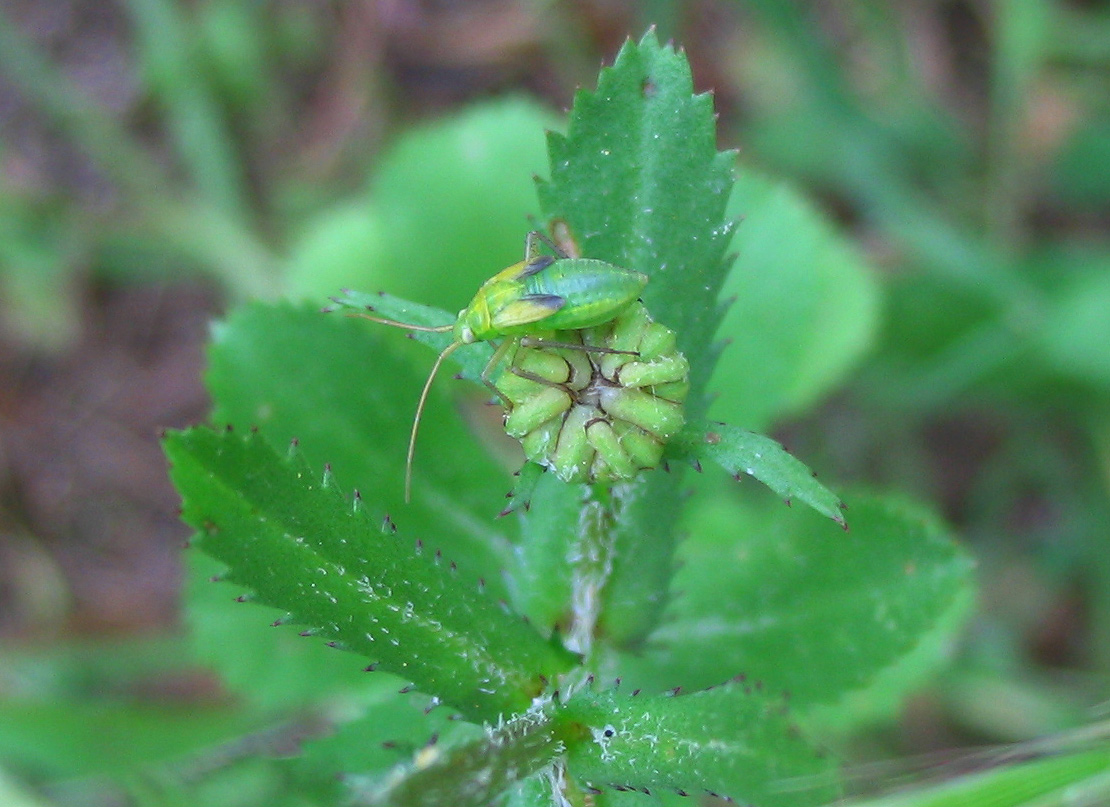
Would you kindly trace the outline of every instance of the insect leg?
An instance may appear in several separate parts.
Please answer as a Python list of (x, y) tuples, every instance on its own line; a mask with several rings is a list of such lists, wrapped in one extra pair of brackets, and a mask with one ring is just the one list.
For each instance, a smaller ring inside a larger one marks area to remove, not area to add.
[(512, 350), (521, 344), (519, 339), (506, 338), (495, 350), (489, 361), (480, 376), (480, 380), (499, 397), (507, 408), (512, 408), (512, 403), (505, 394), (494, 385), (490, 379), (490, 375), (503, 358)]
[(540, 251), (538, 242), (542, 242), (548, 246), (558, 258), (564, 259), (569, 257), (567, 253), (544, 233), (538, 230), (534, 230), (528, 233), (526, 240), (526, 262), (529, 262), (540, 255)]
[(589, 353), (617, 354), (639, 356), (637, 351), (615, 349), (578, 343), (567, 343), (529, 337), (522, 337), (519, 341), (523, 347), (552, 347), (578, 350)]
[(566, 381), (560, 382), (551, 380), (540, 375), (518, 367), (513, 367), (508, 371), (521, 378), (535, 382), (546, 386), (563, 389), (567, 389), (567, 385)]

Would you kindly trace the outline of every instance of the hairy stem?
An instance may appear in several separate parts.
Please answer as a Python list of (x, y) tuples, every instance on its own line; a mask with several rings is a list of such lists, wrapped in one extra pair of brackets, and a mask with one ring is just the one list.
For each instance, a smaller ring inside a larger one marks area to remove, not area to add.
[(567, 648), (588, 658), (591, 653), (602, 602), (602, 591), (612, 575), (616, 539), (615, 526), (617, 522), (613, 498), (605, 487), (599, 485), (590, 487), (583, 501), (575, 537), (568, 550), (568, 559), (572, 568), (571, 614), (572, 619), (565, 641)]

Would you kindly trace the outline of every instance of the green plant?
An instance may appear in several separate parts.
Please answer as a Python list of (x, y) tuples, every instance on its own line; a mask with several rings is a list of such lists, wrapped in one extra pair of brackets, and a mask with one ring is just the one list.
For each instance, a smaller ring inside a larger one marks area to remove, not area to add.
[[(278, 609), (275, 625), (299, 624), (312, 636), (371, 659), (379, 686), (351, 683), (351, 656), (326, 659), (291, 648), (280, 627), (272, 662), (231, 660), (239, 645), (199, 631), (240, 691), (270, 706), (361, 693), (358, 715), (304, 750), (304, 776), (338, 787), (328, 774), (346, 772), (343, 789), (361, 803), (483, 805), (502, 797), (512, 805), (658, 803), (705, 790), (757, 805), (819, 805), (838, 795), (835, 765), (812, 744), (831, 729), (846, 729), (889, 710), (939, 662), (971, 599), (971, 564), (927, 511), (904, 500), (859, 492), (850, 498), (851, 532), (840, 530), (840, 501), (771, 439), (709, 420), (711, 378), (789, 403), (814, 397), (832, 381), (824, 366), (770, 364), (767, 390), (758, 375), (737, 380), (722, 357), (721, 335), (743, 336), (750, 320), (722, 329), (721, 291), (730, 284), (725, 253), (734, 228), (726, 219), (734, 156), (716, 151), (710, 98), (693, 93), (686, 59), (649, 36), (627, 45), (593, 91), (577, 95), (566, 134), (549, 136), (551, 177), (538, 185), (543, 218), (564, 220), (579, 239), (583, 255), (647, 274), (643, 307), (676, 334), (691, 369), (685, 429), (667, 445), (672, 465), (613, 487), (565, 484), (550, 474), (527, 474), (529, 510), (497, 522), (491, 503), (505, 491), (505, 472), (483, 445), (496, 443), (496, 429), (474, 401), (464, 402), (462, 420), (433, 405), (424, 416), (428, 468), (416, 477), (415, 504), (403, 507), (399, 483), (412, 391), (420, 384), (408, 352), (356, 321), (286, 304), (246, 306), (216, 330), (209, 377), (217, 425), (168, 434), (165, 444), (187, 522), (197, 530), (192, 558), (199, 576), (211, 574), (244, 590), (239, 599)], [(868, 313), (875, 300), (851, 255), (788, 191), (746, 175), (734, 200), (756, 219), (771, 208), (788, 213), (798, 230), (740, 229), (740, 261), (776, 255), (785, 264), (823, 252), (855, 283), (830, 297)], [(810, 504), (813, 512), (787, 509), (765, 497), (739, 497), (730, 479), (684, 476), (682, 460), (721, 463), (733, 476), (754, 475), (786, 499)], [(452, 319), (449, 313), (382, 294), (374, 308), (390, 318), (434, 327)], [(451, 354), (466, 378), (477, 379), (489, 361), (490, 346), (476, 343)], [(794, 355), (820, 355), (834, 311), (797, 326), (812, 339)], [(443, 351), (451, 335), (419, 332), (415, 337)], [(852, 348), (832, 362), (844, 368)], [(358, 486), (352, 500), (339, 484)]]
[[(500, 341), (478, 378), (513, 410), (508, 418), (521, 419), (519, 438), (570, 407), (569, 386), (560, 391), (556, 384), (568, 381), (575, 362), (545, 352), (556, 348), (615, 355), (638, 355), (636, 351), (607, 346), (582, 338), (589, 329), (614, 322), (636, 301), (648, 279), (646, 275), (594, 260), (570, 257), (539, 231), (532, 231), (526, 240), (525, 259), (499, 272), (484, 283), (454, 323), (432, 326), (400, 322), (369, 315), (375, 306), (336, 298), (337, 305), (355, 308), (354, 316), (415, 332), (452, 334), (452, 341), (440, 352), (424, 385), (414, 418), (406, 463), (406, 503), (410, 500), (412, 463), (419, 422), (427, 394), (444, 359), (464, 344)], [(525, 382), (524, 373), (532, 373), (533, 384), (546, 380), (522, 364), (524, 359), (542, 363), (546, 357), (554, 359), (556, 376), (545, 389), (555, 393), (556, 411), (545, 405), (548, 397), (525, 391), (516, 402), (505, 388), (515, 375)], [(540, 255), (539, 240), (546, 241), (559, 255)], [(504, 359), (510, 360), (495, 384), (490, 377)], [(584, 467), (575, 479), (560, 473), (564, 481), (588, 482)], [(541, 402), (539, 417), (531, 411)], [(658, 458), (644, 468), (656, 467)], [(506, 420), (507, 433), (515, 433)]]

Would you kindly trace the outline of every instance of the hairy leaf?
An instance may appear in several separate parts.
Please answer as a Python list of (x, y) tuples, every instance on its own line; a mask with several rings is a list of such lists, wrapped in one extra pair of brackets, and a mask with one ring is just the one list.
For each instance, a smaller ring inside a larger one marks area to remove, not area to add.
[(384, 807), (438, 807), (449, 804), (455, 807), (485, 807), (510, 787), (550, 764), (563, 750), (563, 745), (556, 736), (550, 716), (539, 708), (515, 716), (489, 729), (484, 736), (453, 745), (433, 743), (418, 750), (410, 761), (394, 769), (383, 783), (372, 789), (368, 795), (370, 803)]
[[(660, 43), (651, 31), (639, 43), (627, 42), (611, 67), (601, 72), (596, 90), (577, 92), (566, 135), (549, 135), (550, 179), (539, 183), (540, 204), (547, 221), (564, 220), (582, 255), (646, 273), (651, 278), (642, 297), (653, 318), (675, 331), (691, 365), (692, 390), (686, 408), (696, 414), (705, 412), (704, 388), (716, 353), (711, 342), (721, 316), (716, 302), (728, 266), (724, 255), (731, 229), (723, 220), (732, 178), (733, 155), (716, 150), (714, 115), (710, 95), (694, 95), (690, 68), (683, 54)], [(607, 547), (594, 547), (615, 559), (612, 574), (605, 587), (600, 621), (613, 644), (634, 647), (657, 622), (665, 600), (660, 594), (672, 573), (680, 476), (654, 472), (614, 490), (611, 503), (620, 513), (615, 534)], [(534, 510), (563, 512), (567, 517), (560, 525), (549, 524), (551, 534), (582, 535), (583, 520), (565, 507), (545, 507), (539, 490)], [(546, 570), (519, 568), (523, 580), (541, 577)], [(572, 568), (556, 579), (572, 580)], [(564, 556), (560, 561), (564, 568), (574, 563)], [(589, 587), (589, 581), (579, 581), (578, 590)], [(535, 553), (534, 558), (549, 558), (551, 553)]]
[(220, 578), (226, 568), (221, 562), (201, 552), (186, 552), (184, 558), (187, 577), (185, 590), (187, 635), (197, 660), (219, 673), (221, 684), (239, 701), (261, 714), (272, 716), (332, 701), (338, 696), (357, 692), (360, 698), (396, 693), (406, 682), (384, 673), (367, 679), (362, 660), (353, 655), (338, 657), (333, 649), (319, 642), (307, 641), (292, 631), (265, 629), (264, 625), (285, 618), (285, 610), (235, 607), (234, 598), (250, 593), (245, 589), (236, 591), (229, 584), (213, 585), (212, 580)]
[(531, 500), (540, 481), (544, 477), (546, 468), (536, 463), (526, 462), (519, 471), (515, 474), (516, 478), (512, 489), (506, 496), (509, 500), (506, 506), (499, 515), (504, 516), (521, 509), (527, 510), (530, 506)]
[(252, 588), (260, 603), (288, 610), (291, 620), (413, 682), (419, 689), (448, 703), (472, 719), (487, 720), (525, 708), (551, 678), (571, 665), (571, 658), (543, 640), (521, 619), (505, 612), (479, 590), (479, 583), (458, 572), (432, 549), (375, 527), (360, 507), (344, 500), (327, 473), (313, 472), (298, 455), (280, 459), (263, 438), (197, 428), (165, 438), (174, 480), (184, 499), (183, 518), (199, 531), (197, 547), (228, 565), (227, 580)]
[(743, 474), (751, 475), (785, 498), (789, 504), (795, 499), (809, 505), (822, 514), (845, 526), (845, 521), (841, 511), (845, 509), (843, 502), (816, 479), (812, 471), (771, 438), (726, 424), (701, 422), (690, 424), (672, 442), (673, 453), (684, 455), (693, 460), (708, 460), (718, 464), (737, 479)]
[(357, 789), (364, 789), (361, 782), (365, 782), (368, 787), (378, 787), (394, 769), (408, 765), (426, 747), (438, 744), (440, 748), (454, 747), (486, 736), (487, 731), (484, 727), (458, 719), (456, 713), (446, 707), (432, 708), (427, 696), (415, 692), (402, 695), (392, 692), (390, 696), (370, 705), (357, 717), (339, 725), (331, 733), (308, 740), (294, 767), (310, 775), (335, 779), (340, 776), (353, 783), (357, 777), (359, 784), (352, 785)]
[(780, 701), (766, 696), (738, 680), (688, 695), (662, 696), (627, 696), (614, 692), (582, 692), (570, 700), (558, 716), (568, 747), (568, 773), (576, 779), (597, 788), (676, 791), (693, 794), (705, 790), (759, 807), (786, 807), (818, 804), (837, 796), (835, 765), (815, 752), (791, 723)]

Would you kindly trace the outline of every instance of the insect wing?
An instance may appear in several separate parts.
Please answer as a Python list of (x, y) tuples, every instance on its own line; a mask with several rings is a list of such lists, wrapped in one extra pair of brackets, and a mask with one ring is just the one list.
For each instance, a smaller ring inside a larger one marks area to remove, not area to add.
[(591, 259), (564, 259), (556, 261), (541, 271), (524, 279), (523, 285), (528, 295), (554, 294), (566, 299), (566, 304), (544, 320), (544, 327), (569, 330), (596, 326), (608, 321), (638, 298), (649, 279), (642, 273), (621, 268), (603, 261)]
[(474, 338), (462, 341), (473, 341), (535, 333), (537, 322), (542, 330), (572, 330), (596, 326), (610, 320), (637, 299), (648, 280), (646, 275), (592, 259), (554, 259), (549, 256), (539, 256), (513, 265), (493, 276), (482, 286), (460, 318)]
[(539, 256), (524, 263), (523, 268), (515, 275), (514, 279), (519, 280), (524, 280), (529, 277), (543, 271), (553, 264), (557, 260), (553, 257), (549, 256)]
[(508, 334), (534, 323), (546, 320), (565, 306), (568, 300), (558, 295), (550, 294), (529, 294), (508, 303), (492, 313), (491, 323), (495, 330)]

